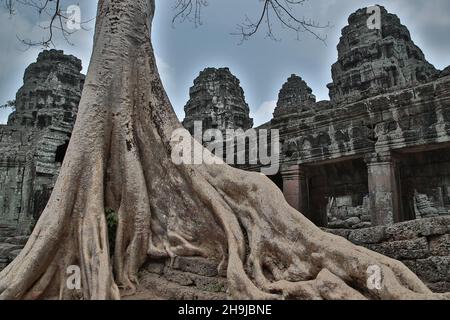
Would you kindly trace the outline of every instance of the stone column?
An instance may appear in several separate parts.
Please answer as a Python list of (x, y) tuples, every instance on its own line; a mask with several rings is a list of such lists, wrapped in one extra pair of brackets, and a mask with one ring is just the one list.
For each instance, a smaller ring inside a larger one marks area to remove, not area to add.
[(368, 168), (368, 185), (370, 201), (370, 210), (373, 225), (387, 225), (398, 221), (400, 204), (399, 201), (400, 197), (397, 179), (397, 162), (391, 153), (375, 153), (367, 156), (366, 161)]
[(281, 173), (283, 180), (283, 191), (286, 201), (294, 208), (305, 215), (307, 215), (308, 207), (308, 194), (306, 178), (304, 173), (304, 169), (298, 165), (293, 165), (285, 168), (282, 168)]

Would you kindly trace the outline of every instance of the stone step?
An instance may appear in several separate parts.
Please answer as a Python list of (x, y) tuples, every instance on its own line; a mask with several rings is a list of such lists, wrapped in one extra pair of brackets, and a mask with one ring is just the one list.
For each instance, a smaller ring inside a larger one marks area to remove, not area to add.
[(220, 293), (204, 291), (200, 290), (194, 286), (183, 286), (175, 282), (169, 281), (163, 276), (143, 270), (140, 275), (140, 284), (136, 294), (132, 296), (123, 298), (126, 300), (142, 300), (161, 299), (184, 300), (225, 300), (227, 297), (225, 293)]
[(204, 258), (198, 257), (176, 257), (171, 267), (173, 269), (209, 277), (214, 277), (218, 276), (218, 267), (215, 263), (208, 260)]
[(169, 281), (176, 283), (183, 286), (191, 286), (203, 291), (218, 293), (226, 293), (227, 289), (227, 282), (226, 278), (216, 277), (208, 277), (186, 272), (183, 272), (167, 268), (164, 273), (164, 278)]

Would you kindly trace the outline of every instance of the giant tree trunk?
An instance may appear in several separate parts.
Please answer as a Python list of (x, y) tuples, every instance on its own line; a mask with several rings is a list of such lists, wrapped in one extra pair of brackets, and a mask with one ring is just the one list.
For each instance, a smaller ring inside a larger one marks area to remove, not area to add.
[[(146, 259), (182, 256), (202, 256), (220, 263), (219, 268), (227, 271), (230, 298), (265, 299), (291, 298), (310, 299), (349, 299), (382, 298), (387, 299), (444, 298), (434, 294), (410, 271), (401, 263), (354, 245), (342, 238), (323, 232), (285, 202), (283, 195), (268, 179), (259, 174), (240, 171), (225, 165), (176, 165), (171, 162), (171, 133), (180, 126), (159, 78), (149, 34), (154, 11), (154, 0), (99, 0), (93, 53), (75, 127), (62, 169), (50, 200), (24, 250), (0, 275), (0, 299), (26, 299), (49, 298), (117, 299), (134, 288), (137, 282), (137, 273)], [(105, 217), (105, 207), (118, 211), (119, 219), (114, 255), (110, 255)], [(379, 265), (383, 274), (383, 289), (371, 291), (366, 288), (366, 271), (370, 265)], [(71, 265), (81, 266), (82, 290), (68, 290), (66, 269)]]

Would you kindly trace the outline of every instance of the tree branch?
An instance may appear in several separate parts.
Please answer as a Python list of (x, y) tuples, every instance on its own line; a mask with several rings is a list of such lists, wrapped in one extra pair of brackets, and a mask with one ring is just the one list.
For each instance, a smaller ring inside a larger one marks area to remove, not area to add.
[[(301, 33), (309, 33), (315, 38), (325, 43), (327, 37), (320, 34), (319, 31), (330, 27), (330, 23), (323, 25), (312, 20), (296, 17), (295, 8), (303, 4), (308, 0), (262, 0), (262, 8), (257, 20), (253, 20), (246, 16), (243, 23), (237, 25), (237, 31), (231, 34), (240, 36), (242, 41), (247, 40), (258, 32), (264, 25), (266, 29), (266, 36), (273, 40), (278, 40), (274, 34), (273, 24), (272, 20), (274, 19), (279, 22), (281, 26), (296, 33), (298, 39)], [(202, 24), (201, 17), (202, 8), (208, 6), (208, 1), (204, 0), (177, 0), (174, 9), (176, 12), (172, 22), (183, 22), (188, 21), (194, 23), (196, 27)]]
[[(71, 21), (71, 17), (67, 16), (64, 10), (62, 10), (62, 0), (0, 0), (0, 3), (4, 3), (4, 4), (10, 15), (16, 14), (16, 6), (27, 6), (35, 9), (39, 16), (46, 15), (49, 19), (48, 25), (38, 26), (47, 31), (47, 35), (40, 41), (33, 41), (28, 39), (24, 39), (18, 36), (19, 41), (28, 46), (41, 46), (46, 47), (55, 46), (54, 42), (53, 42), (56, 31), (60, 32), (62, 36), (68, 43), (72, 45), (69, 39), (70, 36), (78, 30), (70, 30), (67, 26), (67, 22)], [(87, 23), (93, 20), (92, 19), (85, 21), (80, 21), (80, 29), (87, 30), (84, 26)]]

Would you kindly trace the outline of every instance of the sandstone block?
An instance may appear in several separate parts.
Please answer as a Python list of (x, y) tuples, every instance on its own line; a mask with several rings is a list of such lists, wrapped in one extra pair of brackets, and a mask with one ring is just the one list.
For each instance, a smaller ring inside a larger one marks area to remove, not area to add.
[(192, 273), (203, 276), (214, 277), (218, 275), (218, 266), (214, 263), (207, 260), (203, 258), (195, 257), (177, 257), (174, 262), (173, 269), (179, 270)]
[(423, 280), (426, 282), (433, 283), (446, 281), (450, 281), (450, 257), (449, 256), (445, 257), (432, 257), (424, 259), (405, 261), (404, 262), (407, 266)]
[(391, 242), (386, 242), (378, 244), (372, 244), (366, 246), (372, 250), (397, 260), (410, 259), (420, 259), (427, 258), (430, 254), (427, 239), (424, 237), (412, 240), (395, 241)]
[(352, 242), (356, 244), (374, 244), (382, 242), (385, 238), (385, 227), (381, 226), (376, 226), (378, 227), (375, 227), (364, 229), (355, 230), (350, 232), (348, 239)]
[(442, 235), (447, 233), (450, 222), (450, 217), (438, 217), (436, 218), (429, 218), (405, 222), (392, 225), (386, 228), (386, 236), (394, 240), (405, 240), (412, 239), (424, 236), (429, 236)]
[(437, 256), (450, 256), (450, 234), (444, 234), (446, 235), (432, 237), (430, 238), (429, 243), (431, 254)]

